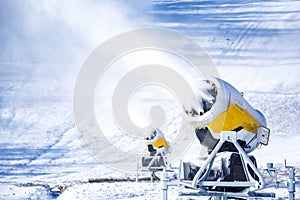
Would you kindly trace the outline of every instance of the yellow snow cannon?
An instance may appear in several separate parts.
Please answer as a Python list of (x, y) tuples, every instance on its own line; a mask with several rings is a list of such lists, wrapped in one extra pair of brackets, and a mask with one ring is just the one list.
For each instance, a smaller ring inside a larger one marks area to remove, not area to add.
[(159, 129), (155, 128), (156, 129), (153, 129), (149, 137), (146, 138), (145, 143), (148, 148), (148, 150), (151, 154), (152, 152), (154, 153), (159, 149), (164, 148), (164, 152), (165, 151), (169, 149), (169, 145), (164, 136), (164, 135)]
[[(262, 113), (251, 106), (244, 98), (242, 93), (241, 93), (231, 85), (223, 80), (219, 79), (214, 79), (212, 80), (206, 80), (200, 81), (198, 103), (198, 105), (191, 106), (187, 108), (189, 106), (184, 106), (185, 112), (192, 117), (191, 123), (201, 144), (207, 147), (209, 152), (211, 152), (220, 139), (220, 133), (224, 131), (237, 131), (237, 140), (247, 154), (251, 152), (262, 144), (267, 145), (268, 143), (270, 130), (267, 127), (266, 120)], [(231, 148), (224, 145), (223, 150), (229, 149)]]

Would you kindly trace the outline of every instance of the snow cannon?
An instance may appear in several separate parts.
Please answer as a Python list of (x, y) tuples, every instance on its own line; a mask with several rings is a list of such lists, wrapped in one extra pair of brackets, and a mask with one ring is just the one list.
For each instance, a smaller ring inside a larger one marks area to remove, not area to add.
[(152, 130), (150, 136), (146, 138), (146, 139), (145, 143), (147, 147), (150, 154), (155, 154), (155, 151), (156, 153), (158, 149), (164, 148), (164, 150), (167, 150), (169, 147), (169, 145), (164, 136), (164, 134), (158, 129), (156, 128)]
[[(246, 153), (250, 153), (259, 146), (268, 144), (270, 130), (267, 127), (266, 120), (262, 113), (251, 106), (244, 98), (242, 93), (241, 93), (231, 85), (223, 80), (219, 79), (215, 79), (213, 80), (208, 80), (200, 81), (198, 104), (188, 109), (185, 105), (184, 109), (187, 114), (192, 117), (191, 125), (195, 129), (196, 135), (202, 145), (206, 146), (209, 152), (212, 151), (220, 139), (220, 133), (224, 131), (233, 131), (237, 132), (237, 139), (239, 143), (245, 151)], [(230, 144), (228, 146), (224, 145), (220, 151), (232, 150)]]
[[(232, 192), (239, 196), (246, 192), (254, 191), (257, 189), (262, 189), (265, 185), (264, 178), (257, 168), (256, 161), (254, 157), (248, 154), (262, 145), (268, 144), (270, 130), (267, 127), (266, 120), (262, 113), (254, 108), (244, 99), (243, 94), (228, 83), (220, 79), (207, 80), (200, 81), (198, 92), (199, 96), (195, 105), (184, 106), (184, 110), (190, 118), (190, 125), (194, 128), (196, 135), (202, 145), (208, 148), (208, 157), (200, 167), (198, 162), (192, 162), (184, 163), (184, 179), (192, 182), (184, 186), (203, 191), (206, 193), (220, 195), (220, 192)], [(249, 189), (254, 187), (254, 190)], [(195, 163), (199, 165), (195, 166)]]
[(157, 128), (156, 128), (151, 131), (150, 137), (149, 135), (146, 139), (145, 137), (145, 143), (147, 147), (150, 154), (150, 156), (143, 156), (141, 159), (141, 167), (139, 163), (138, 164), (137, 169), (143, 171), (150, 171), (151, 173), (151, 179), (155, 178), (156, 180), (157, 178), (158, 177), (154, 174), (158, 171), (162, 171), (164, 168), (168, 167), (168, 163), (166, 155), (170, 151), (170, 147), (169, 144), (165, 138), (163, 133)]

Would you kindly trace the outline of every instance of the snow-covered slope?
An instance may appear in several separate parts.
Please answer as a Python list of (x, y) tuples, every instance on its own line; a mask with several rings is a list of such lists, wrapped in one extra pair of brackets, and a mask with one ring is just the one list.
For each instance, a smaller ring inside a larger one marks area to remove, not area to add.
[[(279, 0), (261, 1), (206, 1), (176, 0), (160, 1), (154, 0), (142, 6), (138, 1), (128, 4), (123, 2), (111, 3), (107, 1), (100, 3), (79, 1), (73, 4), (55, 2), (36, 4), (30, 1), (20, 4), (2, 0), (0, 7), (1, 22), (0, 27), (0, 70), (0, 186), (1, 198), (16, 199), (39, 198), (52, 198), (47, 191), (47, 187), (20, 187), (27, 183), (55, 186), (56, 185), (70, 185), (96, 178), (125, 177), (121, 173), (113, 172), (98, 162), (83, 148), (74, 123), (72, 107), (72, 91), (75, 78), (82, 62), (97, 45), (114, 34), (140, 26), (157, 26), (173, 29), (185, 34), (200, 44), (208, 53), (218, 68), (221, 77), (245, 93), (245, 97), (254, 107), (265, 113), (271, 132), (270, 145), (255, 152), (259, 163), (270, 161), (282, 162), (286, 158), (290, 164), (300, 165), (300, 151), (298, 147), (300, 137), (297, 133), (300, 127), (300, 2)], [(121, 186), (116, 184), (100, 186), (96, 184), (91, 187), (71, 187), (61, 195), (61, 199), (67, 199), (72, 195), (83, 198), (86, 191), (88, 197), (119, 198), (154, 198), (159, 196), (158, 189), (143, 183), (143, 188), (149, 188), (144, 197), (136, 195), (141, 192), (129, 184), (127, 193), (123, 196), (111, 191)], [(107, 21), (108, 16), (111, 21)]]

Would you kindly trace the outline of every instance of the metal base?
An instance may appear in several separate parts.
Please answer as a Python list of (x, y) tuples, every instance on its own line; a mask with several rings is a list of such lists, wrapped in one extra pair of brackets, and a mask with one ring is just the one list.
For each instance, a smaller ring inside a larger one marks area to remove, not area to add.
[[(264, 188), (265, 183), (262, 175), (254, 164), (237, 141), (237, 132), (233, 131), (226, 131), (221, 133), (221, 138), (211, 153), (208, 158), (198, 171), (190, 185), (184, 185), (187, 187), (194, 189), (200, 188), (204, 186), (208, 186), (216, 184), (221, 187), (238, 187), (239, 185), (242, 187), (254, 187), (255, 189), (259, 189)], [(215, 158), (219, 150), (225, 142), (231, 142), (236, 148), (241, 158), (244, 170), (246, 176), (248, 181), (238, 182), (218, 182), (216, 181), (212, 183), (206, 181), (206, 177), (207, 178)], [(258, 177), (258, 181), (253, 178), (249, 172), (249, 168), (251, 168), (256, 176)]]
[[(270, 174), (270, 177), (274, 180), (271, 182), (265, 182), (265, 181), (261, 173), (253, 163), (249, 157), (241, 147), (238, 143), (236, 139), (236, 132), (231, 131), (229, 132), (221, 132), (221, 139), (209, 156), (205, 163), (201, 167), (196, 174), (192, 181), (181, 181), (180, 177), (177, 181), (170, 181), (167, 177), (167, 171), (164, 167), (163, 174), (163, 179), (161, 180), (162, 186), (162, 199), (167, 200), (168, 187), (171, 186), (183, 187), (191, 189), (196, 192), (180, 192), (178, 196), (205, 196), (214, 197), (214, 199), (223, 200), (229, 198), (259, 198), (264, 197), (275, 198), (275, 193), (271, 193), (259, 192), (263, 189), (272, 187), (275, 188), (284, 188), (288, 189), (289, 195), (289, 200), (294, 200), (295, 196), (295, 168), (290, 166), (286, 166), (289, 172), (289, 177), (287, 183), (281, 183), (277, 181), (277, 170), (273, 168), (273, 164), (269, 164), (265, 170)], [(225, 141), (233, 143), (241, 157), (244, 168), (244, 170), (247, 175), (247, 181), (235, 181), (231, 182), (213, 181), (206, 181), (206, 178), (208, 175), (218, 151), (222, 146)], [(213, 191), (208, 189), (212, 187), (241, 187), (246, 189), (238, 192), (233, 192)], [(258, 178), (256, 181), (251, 175), (249, 171), (250, 167)], [(178, 174), (180, 175), (180, 169)]]
[(253, 192), (240, 192), (236, 193), (230, 192), (220, 192), (204, 191), (200, 191), (198, 192), (181, 192), (180, 191), (179, 196), (203, 196), (218, 197), (235, 198), (242, 198), (253, 197), (251, 198), (258, 197), (268, 197), (275, 198), (275, 193), (271, 193)]
[[(169, 169), (169, 164), (167, 160), (165, 148), (159, 148), (153, 156), (146, 156), (142, 157), (139, 159), (137, 159), (136, 181), (137, 182), (138, 182), (139, 172), (150, 172), (151, 176), (151, 182), (153, 182), (153, 178), (154, 178), (153, 174), (158, 171), (163, 171), (164, 167), (165, 168)], [(147, 159), (151, 160), (147, 163), (142, 163), (144, 162), (142, 161)]]

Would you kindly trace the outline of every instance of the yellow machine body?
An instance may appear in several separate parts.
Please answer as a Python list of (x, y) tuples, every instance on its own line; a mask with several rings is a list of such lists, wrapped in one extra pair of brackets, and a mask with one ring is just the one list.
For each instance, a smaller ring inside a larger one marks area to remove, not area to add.
[(229, 105), (229, 106), (227, 110), (223, 112), (213, 120), (205, 125), (212, 129), (214, 133), (219, 133), (222, 131), (230, 131), (235, 129), (239, 127), (243, 127), (246, 131), (256, 134), (258, 130), (259, 127), (261, 126), (258, 121), (253, 118), (247, 111), (240, 108), (237, 104)]

